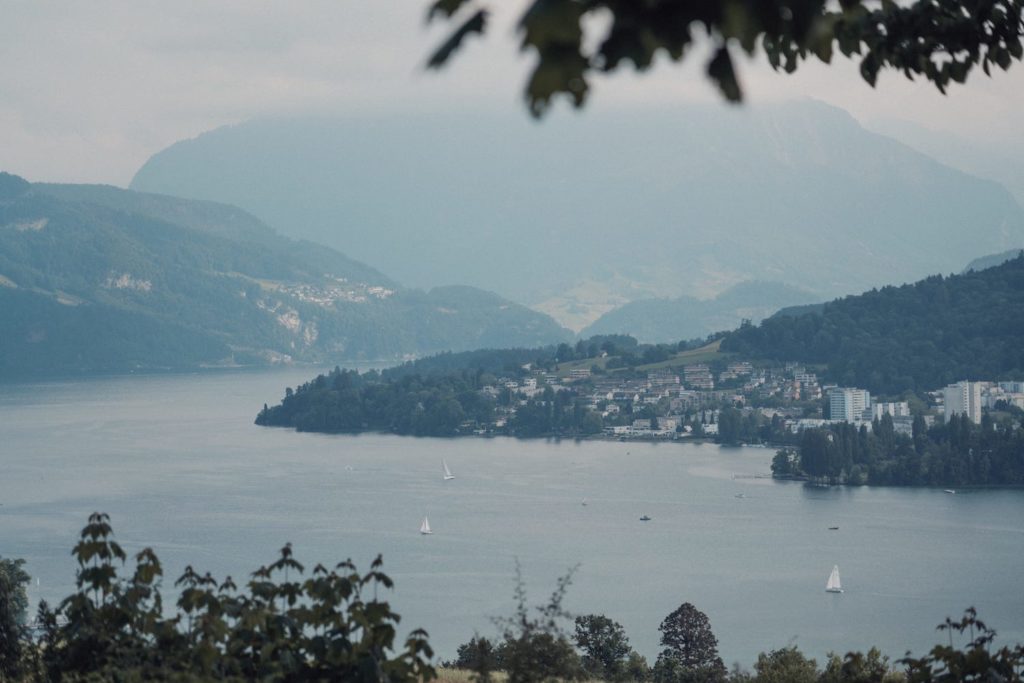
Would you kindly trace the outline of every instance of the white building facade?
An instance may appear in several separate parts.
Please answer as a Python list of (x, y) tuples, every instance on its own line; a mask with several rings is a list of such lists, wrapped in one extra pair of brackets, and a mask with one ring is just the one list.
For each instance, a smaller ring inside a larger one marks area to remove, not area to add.
[(908, 417), (911, 415), (908, 402), (885, 402), (881, 403), (876, 403), (871, 406), (873, 419), (880, 420), (882, 416), (887, 414), (894, 418), (899, 417)]
[(945, 421), (949, 422), (953, 415), (964, 415), (977, 425), (981, 422), (982, 405), (981, 396), (981, 384), (977, 382), (962, 381), (949, 385), (942, 390), (943, 396)]
[(837, 387), (829, 391), (830, 418), (834, 421), (844, 421), (852, 423), (864, 420), (867, 412), (867, 419), (870, 419), (871, 398), (869, 392), (861, 389)]

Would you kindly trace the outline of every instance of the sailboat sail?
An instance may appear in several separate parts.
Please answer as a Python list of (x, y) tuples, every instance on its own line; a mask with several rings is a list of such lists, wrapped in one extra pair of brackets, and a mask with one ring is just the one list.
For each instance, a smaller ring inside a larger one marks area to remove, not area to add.
[(420, 533), (426, 535), (433, 534), (430, 527), (428, 518), (425, 516), (421, 525), (420, 529)]
[(442, 462), (443, 466), (444, 474), (443, 478), (445, 481), (450, 480), (455, 478), (448, 466), (445, 460), (443, 458)]
[(831, 574), (829, 576), (826, 587), (826, 591), (829, 592), (842, 593), (843, 591), (840, 580), (838, 565), (835, 565), (832, 570)]

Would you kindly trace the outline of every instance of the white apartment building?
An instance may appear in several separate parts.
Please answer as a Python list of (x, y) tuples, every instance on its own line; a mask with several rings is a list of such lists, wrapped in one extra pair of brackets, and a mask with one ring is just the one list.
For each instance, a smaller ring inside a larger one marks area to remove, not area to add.
[(981, 384), (977, 382), (961, 381), (946, 387), (942, 390), (943, 396), (945, 421), (949, 422), (954, 414), (965, 415), (973, 422), (977, 424), (981, 422)]
[(836, 387), (829, 391), (830, 420), (846, 421), (851, 423), (863, 420), (866, 412), (870, 416), (871, 401), (869, 391), (853, 388)]
[(897, 417), (910, 417), (910, 412), (908, 402), (885, 402), (881, 403), (876, 403), (871, 406), (873, 419), (880, 420), (882, 416), (887, 414), (894, 418)]

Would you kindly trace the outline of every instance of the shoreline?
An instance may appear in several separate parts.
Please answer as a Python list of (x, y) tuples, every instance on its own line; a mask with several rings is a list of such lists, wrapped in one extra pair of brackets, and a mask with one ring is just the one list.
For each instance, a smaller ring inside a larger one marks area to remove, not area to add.
[[(722, 444), (706, 437), (665, 438), (645, 437), (611, 437), (603, 435), (563, 436), (554, 435), (534, 436), (520, 436), (496, 433), (484, 434), (457, 434), (445, 436), (398, 434), (394, 432), (375, 430), (347, 431), (303, 431), (287, 425), (256, 425), (261, 427), (292, 430), (298, 433), (358, 436), (368, 434), (392, 436), (419, 439), (440, 439), (444, 440), (473, 438), (484, 439), (506, 438), (525, 441), (539, 441), (558, 442), (563, 440), (576, 442), (589, 441), (631, 443), (653, 443), (716, 445), (723, 449), (740, 448), (749, 448), (767, 451), (795, 447), (775, 444)], [(968, 485), (946, 484), (922, 484), (900, 485), (835, 483), (827, 482), (813, 482), (808, 476), (786, 475), (777, 475), (769, 473), (760, 478), (778, 481), (790, 481), (821, 488), (859, 488), (863, 487), (885, 489), (931, 489), (945, 491), (953, 489), (955, 493), (985, 490), (1024, 490), (1024, 484), (984, 484)]]

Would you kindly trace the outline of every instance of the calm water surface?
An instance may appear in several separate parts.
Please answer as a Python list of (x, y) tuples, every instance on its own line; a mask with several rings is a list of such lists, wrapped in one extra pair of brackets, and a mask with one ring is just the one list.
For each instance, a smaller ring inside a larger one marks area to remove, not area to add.
[[(548, 596), (558, 575), (579, 564), (568, 598), (571, 611), (603, 613), (623, 623), (635, 647), (652, 661), (658, 650), (658, 624), (677, 605), (689, 600), (709, 615), (724, 660), (750, 665), (759, 651), (795, 643), (813, 657), (880, 644), (888, 654), (921, 653), (944, 638), (933, 627), (971, 604), (1007, 641), (1024, 642), (1024, 493), (1019, 490), (954, 494), (918, 489), (818, 489), (766, 479), (771, 450), (700, 445), (416, 438), (302, 434), (252, 425), (257, 410), (315, 372), (294, 370), (135, 377), (0, 386), (0, 557), (24, 557), (38, 584), (31, 598), (55, 601), (73, 590), (74, 565), (69, 552), (87, 515), (96, 509), (111, 513), (118, 538), (130, 553), (152, 545), (165, 565), (168, 587), (186, 565), (239, 579), (270, 560), (287, 540), (307, 567), (351, 557), (363, 569), (380, 552), (397, 586), (391, 599), (407, 628), (425, 626), (439, 655), (446, 658), (475, 633), (494, 635), (491, 617), (510, 613), (517, 557), (534, 602)], [(833, 564), (840, 564), (845, 594), (826, 594), (823, 587)], [(417, 529), (427, 513), (435, 534), (424, 538)], [(457, 478), (443, 483), (440, 459), (445, 458)]]

